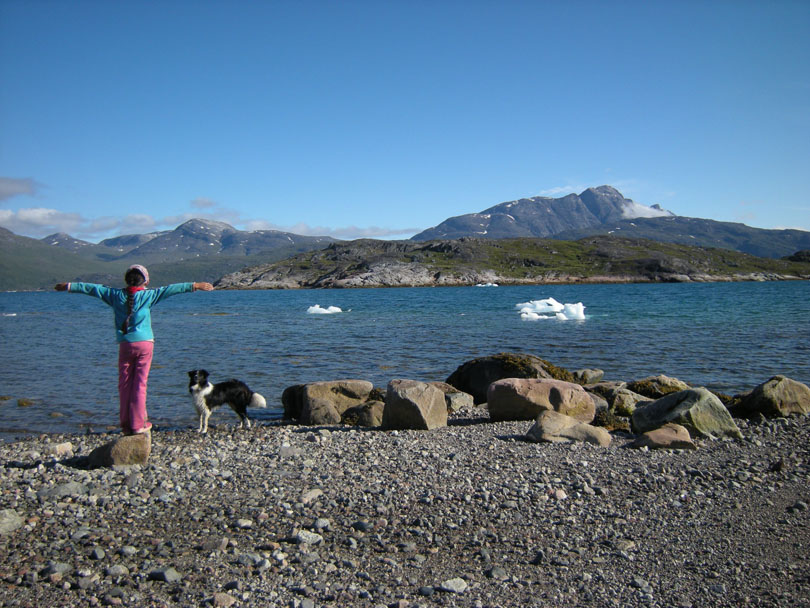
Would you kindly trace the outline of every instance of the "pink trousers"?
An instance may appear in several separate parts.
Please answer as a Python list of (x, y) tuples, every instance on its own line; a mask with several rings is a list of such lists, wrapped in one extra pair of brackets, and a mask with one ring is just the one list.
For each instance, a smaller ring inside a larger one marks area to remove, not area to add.
[(152, 360), (154, 343), (150, 341), (120, 342), (119, 347), (119, 374), (120, 424), (124, 433), (135, 433), (143, 431), (152, 426), (147, 421), (146, 399), (147, 389), (147, 382)]

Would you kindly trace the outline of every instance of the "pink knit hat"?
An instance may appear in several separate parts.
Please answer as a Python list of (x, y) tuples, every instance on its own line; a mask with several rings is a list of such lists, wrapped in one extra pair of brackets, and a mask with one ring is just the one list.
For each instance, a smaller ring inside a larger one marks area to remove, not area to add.
[(131, 270), (136, 270), (141, 273), (145, 280), (145, 284), (149, 284), (149, 274), (147, 270), (143, 265), (135, 264), (130, 266), (127, 270), (128, 273)]

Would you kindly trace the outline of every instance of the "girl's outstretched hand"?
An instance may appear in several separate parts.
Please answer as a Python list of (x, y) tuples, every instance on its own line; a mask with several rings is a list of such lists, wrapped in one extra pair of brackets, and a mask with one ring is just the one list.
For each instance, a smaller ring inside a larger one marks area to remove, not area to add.
[(68, 287), (68, 283), (59, 283), (54, 286), (54, 290), (61, 291), (67, 291)]
[(214, 290), (214, 288), (212, 284), (207, 282), (196, 282), (192, 285), (194, 286), (194, 290), (210, 291)]

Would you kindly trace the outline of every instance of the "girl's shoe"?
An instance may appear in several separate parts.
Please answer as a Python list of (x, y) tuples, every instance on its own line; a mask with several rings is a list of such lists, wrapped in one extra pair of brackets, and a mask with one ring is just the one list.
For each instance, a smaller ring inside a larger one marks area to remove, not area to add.
[(151, 431), (152, 426), (151, 422), (147, 422), (145, 427), (139, 430), (131, 432), (134, 435), (148, 433), (152, 432)]

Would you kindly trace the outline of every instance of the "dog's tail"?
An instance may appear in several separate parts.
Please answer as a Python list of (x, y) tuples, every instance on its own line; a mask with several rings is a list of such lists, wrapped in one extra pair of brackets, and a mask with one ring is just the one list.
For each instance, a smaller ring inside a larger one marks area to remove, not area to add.
[(262, 408), (266, 408), (266, 402), (264, 397), (258, 393), (253, 392), (251, 399), (249, 405), (248, 403), (249, 407)]

